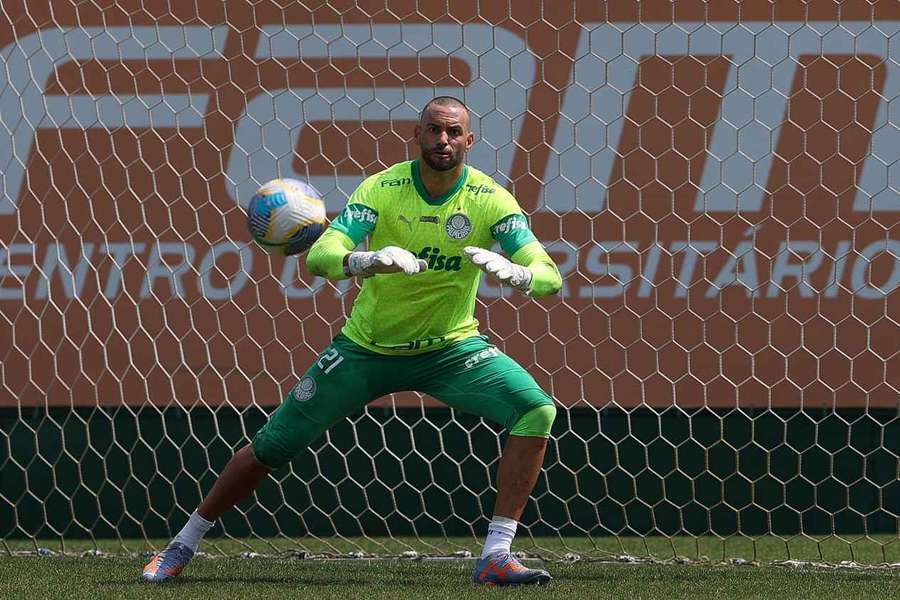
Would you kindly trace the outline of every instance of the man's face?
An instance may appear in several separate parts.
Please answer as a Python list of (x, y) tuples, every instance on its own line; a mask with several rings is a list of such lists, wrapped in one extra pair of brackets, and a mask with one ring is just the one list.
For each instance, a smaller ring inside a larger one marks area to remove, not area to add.
[(420, 123), (415, 129), (415, 134), (420, 147), (421, 159), (432, 169), (438, 171), (448, 171), (454, 169), (463, 161), (468, 150), (474, 142), (474, 135), (469, 130), (469, 118), (466, 110), (460, 107), (433, 105), (426, 110)]

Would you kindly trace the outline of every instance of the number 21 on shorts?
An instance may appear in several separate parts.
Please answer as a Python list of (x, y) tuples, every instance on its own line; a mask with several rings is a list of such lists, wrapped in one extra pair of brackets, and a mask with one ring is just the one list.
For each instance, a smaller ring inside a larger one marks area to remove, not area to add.
[(315, 364), (322, 370), (323, 374), (327, 374), (339, 365), (344, 359), (337, 349), (332, 347), (327, 349), (319, 358)]

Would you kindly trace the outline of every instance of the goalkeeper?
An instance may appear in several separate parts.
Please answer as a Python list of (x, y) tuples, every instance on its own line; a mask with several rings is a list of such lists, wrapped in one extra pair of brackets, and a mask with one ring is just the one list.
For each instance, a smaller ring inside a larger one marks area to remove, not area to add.
[[(293, 388), (252, 441), (233, 456), (211, 490), (174, 540), (143, 569), (144, 581), (163, 581), (179, 574), (195, 552), (202, 536), (224, 512), (249, 495), (270, 472), (283, 466), (333, 424), (381, 396), (410, 389), (427, 393), (453, 408), (478, 415), (504, 426), (510, 433), (498, 468), (496, 504), (481, 558), (475, 563), (474, 583), (489, 585), (543, 584), (552, 580), (546, 571), (524, 567), (509, 551), (518, 523), (540, 470), (556, 410), (553, 401), (523, 368), (480, 335), (474, 313), (481, 271), (500, 283), (534, 298), (556, 293), (562, 284), (559, 271), (531, 230), (514, 197), (485, 174), (465, 164), (466, 154), (474, 142), (467, 108), (460, 100), (444, 96), (428, 102), (414, 131), (421, 151), (419, 160), (401, 162), (365, 180), (350, 197), (345, 209), (311, 248), (306, 259), (309, 272), (331, 279), (362, 278), (362, 286), (345, 326)], [(488, 249), (496, 241), (509, 259)], [(354, 250), (368, 237), (370, 251)]]

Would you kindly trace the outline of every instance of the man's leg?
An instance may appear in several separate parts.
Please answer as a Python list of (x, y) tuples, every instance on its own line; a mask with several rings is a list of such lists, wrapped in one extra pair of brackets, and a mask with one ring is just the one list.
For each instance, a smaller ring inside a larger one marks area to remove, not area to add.
[(545, 570), (526, 568), (511, 555), (511, 545), (514, 538), (519, 520), (539, 475), (547, 444), (547, 440), (556, 412), (552, 405), (541, 405), (531, 410), (518, 419), (512, 430), (501, 457), (497, 475), (497, 496), (494, 513), (489, 526), (481, 558), (476, 565), (473, 578), (476, 583), (491, 585), (546, 584), (553, 580)]
[(212, 488), (196, 510), (197, 514), (207, 521), (213, 522), (236, 504), (250, 495), (270, 472), (269, 468), (260, 463), (253, 454), (251, 445), (247, 444), (235, 453), (219, 476)]
[(493, 515), (519, 521), (529, 497), (536, 483), (543, 461), (547, 445), (547, 438), (510, 435), (505, 445), (498, 469), (496, 485), (498, 491)]
[(476, 564), (473, 581), (485, 585), (547, 584), (552, 578), (545, 570), (525, 568), (511, 553), (510, 547), (525, 506), (539, 475), (556, 410), (552, 400), (520, 365), (481, 337), (466, 340), (434, 354), (421, 370), (426, 382), (422, 390), (454, 408), (476, 414), (506, 427), (510, 434), (498, 467), (496, 504), (481, 558)]
[(553, 580), (545, 570), (527, 569), (511, 555), (511, 546), (520, 519), (540, 472), (548, 440), (542, 437), (510, 435), (504, 448), (498, 469), (496, 485), (498, 490), (493, 516), (489, 526), (481, 557), (476, 565), (473, 582), (488, 585), (545, 584)]
[(547, 443), (547, 438), (510, 435), (504, 448), (498, 469), (496, 482), (497, 494), (493, 515), (488, 531), (482, 553), (482, 559), (498, 553), (509, 553), (516, 532), (517, 526), (529, 497), (535, 485), (542, 465)]
[(247, 497), (259, 486), (270, 470), (257, 460), (249, 443), (236, 452), (229, 461), (209, 492), (181, 530), (162, 552), (153, 557), (143, 570), (142, 580), (146, 582), (160, 582), (178, 576), (192, 558), (202, 538), (222, 514)]
[(192, 558), (203, 536), (220, 516), (254, 491), (268, 473), (284, 465), (335, 422), (359, 409), (385, 392), (368, 383), (387, 379), (367, 377), (366, 370), (380, 366), (377, 360), (361, 352), (358, 346), (339, 336), (304, 375), (248, 445), (236, 452), (188, 522), (164, 550), (155, 556), (144, 568), (142, 579), (148, 582), (162, 582), (177, 576)]

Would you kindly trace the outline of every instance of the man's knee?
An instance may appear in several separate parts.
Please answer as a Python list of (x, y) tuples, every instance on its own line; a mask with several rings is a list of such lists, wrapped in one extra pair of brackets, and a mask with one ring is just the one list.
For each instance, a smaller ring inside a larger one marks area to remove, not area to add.
[[(238, 450), (238, 454), (245, 452), (249, 455), (252, 462), (264, 468), (269, 471), (277, 471), (278, 467), (271, 464), (272, 456), (270, 450), (266, 448), (266, 442), (260, 442), (260, 451), (255, 447), (257, 443), (257, 436), (253, 436), (249, 444)], [(260, 452), (263, 452), (263, 456), (266, 456), (266, 460), (262, 460), (258, 457)]]
[(551, 404), (546, 404), (532, 409), (521, 416), (519, 418), (510, 430), (510, 435), (548, 438), (557, 412), (555, 406)]
[(252, 453), (256, 460), (271, 471), (275, 471), (290, 461), (295, 454), (292, 448), (287, 447), (282, 441), (273, 436), (263, 427), (253, 438), (250, 445)]
[(274, 413), (270, 417), (268, 421), (254, 436), (251, 443), (251, 450), (257, 461), (272, 471), (277, 470), (288, 463), (322, 433), (326, 428), (323, 424), (305, 417), (303, 413), (289, 404), (291, 401), (289, 397), (282, 406)]

